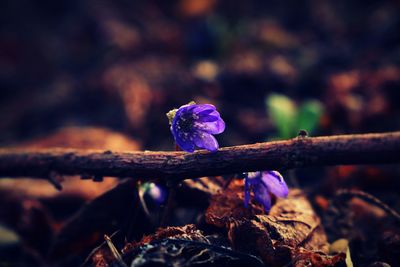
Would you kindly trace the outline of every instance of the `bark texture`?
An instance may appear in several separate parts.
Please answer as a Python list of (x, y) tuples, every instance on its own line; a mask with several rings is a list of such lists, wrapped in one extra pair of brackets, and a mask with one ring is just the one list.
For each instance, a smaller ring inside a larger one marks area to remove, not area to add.
[(400, 132), (387, 133), (347, 135), (320, 137), (299, 137), (283, 141), (268, 142), (222, 148), (214, 153), (202, 150), (193, 153), (160, 151), (156, 152), (144, 151), (122, 152), (54, 148), (50, 149), (26, 149), (6, 148), (0, 149), (0, 177), (31, 177), (48, 178), (55, 173), (62, 175), (78, 175), (100, 177), (104, 176), (127, 177), (146, 179), (169, 178), (179, 181), (188, 178), (236, 173), (262, 170), (299, 168), (311, 166), (334, 165), (400, 163)]

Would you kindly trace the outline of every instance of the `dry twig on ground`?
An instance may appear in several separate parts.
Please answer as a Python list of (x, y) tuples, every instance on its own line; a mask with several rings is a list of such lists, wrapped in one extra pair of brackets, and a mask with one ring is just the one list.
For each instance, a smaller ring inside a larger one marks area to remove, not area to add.
[(128, 177), (144, 179), (173, 179), (177, 181), (189, 178), (237, 173), (249, 171), (298, 168), (311, 166), (334, 165), (400, 163), (400, 131), (390, 133), (346, 135), (319, 137), (305, 137), (301, 136), (288, 140), (220, 148), (216, 153), (201, 150), (194, 153), (178, 152), (166, 152), (162, 151), (154, 152), (147, 151), (121, 152), (69, 149), (20, 149), (6, 148), (0, 149), (0, 177), (27, 177), (48, 178), (51, 173), (56, 173), (60, 175), (88, 175), (96, 177), (110, 176), (119, 177)]

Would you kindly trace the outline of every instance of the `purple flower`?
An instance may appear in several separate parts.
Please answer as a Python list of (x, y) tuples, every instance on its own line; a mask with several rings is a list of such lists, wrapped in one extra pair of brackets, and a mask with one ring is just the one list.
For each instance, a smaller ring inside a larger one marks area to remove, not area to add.
[(140, 186), (140, 190), (139, 190), (142, 197), (146, 196), (145, 195), (150, 197), (153, 201), (159, 205), (165, 202), (167, 197), (167, 193), (165, 189), (162, 187), (154, 183), (144, 183)]
[(266, 212), (270, 211), (271, 205), (271, 198), (270, 193), (278, 197), (287, 197), (288, 193), (288, 188), (282, 176), (279, 172), (275, 171), (266, 171), (262, 172), (251, 172), (247, 173), (245, 180), (244, 199), (246, 209), (250, 200), (250, 190), (252, 190), (254, 194), (255, 201), (263, 205)]
[(208, 104), (196, 104), (192, 102), (186, 105), (181, 106), (179, 109), (170, 111), (167, 115), (170, 120), (171, 127), (171, 131), (174, 137), (176, 143), (182, 150), (193, 153), (196, 147), (206, 149), (210, 151), (216, 151), (219, 147), (218, 143), (213, 135), (222, 133), (225, 128), (225, 124), (215, 106)]
[(151, 196), (153, 200), (159, 204), (159, 205), (165, 202), (167, 194), (164, 188), (155, 184), (156, 183), (150, 183), (148, 189), (147, 193)]

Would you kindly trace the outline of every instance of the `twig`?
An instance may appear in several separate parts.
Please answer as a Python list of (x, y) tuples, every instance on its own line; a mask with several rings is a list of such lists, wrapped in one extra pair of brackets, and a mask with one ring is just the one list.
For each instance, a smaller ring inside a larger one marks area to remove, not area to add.
[(46, 178), (52, 170), (62, 175), (77, 175), (82, 174), (101, 177), (107, 176), (122, 177), (130, 177), (144, 179), (151, 179), (160, 178), (178, 181), (189, 178), (220, 175), (252, 171), (279, 169), (288, 169), (312, 166), (333, 165), (364, 164), (400, 163), (400, 131), (391, 133), (347, 135), (322, 137), (300, 137), (288, 140), (222, 148), (215, 153), (201, 150), (194, 153), (178, 152), (151, 152), (147, 151), (139, 152), (119, 152), (88, 150), (64, 149), (18, 149), (6, 148), (0, 149), (0, 176), (7, 177), (35, 177)]
[[(81, 267), (82, 267), (86, 266), (88, 262), (92, 259), (93, 256), (102, 246), (106, 244), (106, 241), (103, 241), (100, 245), (94, 248), (89, 254), (84, 261), (80, 266)], [(118, 230), (113, 233), (108, 237), (110, 238), (114, 237), (117, 233), (118, 235), (119, 230)]]
[(341, 197), (341, 198), (345, 197), (349, 198), (356, 197), (366, 201), (377, 206), (393, 217), (399, 224), (400, 222), (400, 214), (389, 206), (377, 198), (363, 191), (357, 190), (353, 190), (341, 189), (343, 190), (339, 190), (336, 194), (337, 197)]
[(111, 238), (109, 236), (105, 235), (104, 234), (104, 238), (109, 248), (115, 259), (116, 259), (120, 266), (125, 267), (127, 267), (126, 263), (123, 260), (121, 255), (116, 248), (112, 242)]

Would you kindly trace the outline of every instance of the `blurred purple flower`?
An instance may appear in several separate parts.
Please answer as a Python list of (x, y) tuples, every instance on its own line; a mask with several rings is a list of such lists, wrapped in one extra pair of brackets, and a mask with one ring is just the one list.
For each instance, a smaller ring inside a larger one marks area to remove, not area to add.
[(159, 205), (165, 202), (167, 195), (167, 194), (166, 190), (162, 187), (154, 183), (143, 183), (140, 188), (140, 193), (142, 194), (142, 198), (144, 195), (148, 195), (153, 201)]
[(161, 204), (165, 202), (167, 194), (164, 188), (153, 183), (150, 183), (148, 191), (148, 193), (153, 199), (153, 200), (159, 204)]
[(166, 115), (169, 117), (171, 125), (171, 131), (174, 137), (176, 143), (182, 150), (193, 153), (196, 147), (206, 149), (213, 152), (218, 150), (219, 146), (217, 141), (213, 135), (222, 133), (225, 129), (225, 124), (215, 106), (208, 104), (196, 104), (193, 102), (171, 111)]
[(282, 176), (279, 172), (275, 171), (265, 171), (263, 172), (249, 172), (245, 178), (244, 201), (246, 209), (250, 200), (250, 190), (252, 190), (254, 194), (255, 201), (263, 205), (266, 212), (270, 211), (271, 205), (271, 198), (270, 193), (278, 197), (287, 197), (288, 193), (288, 188)]

